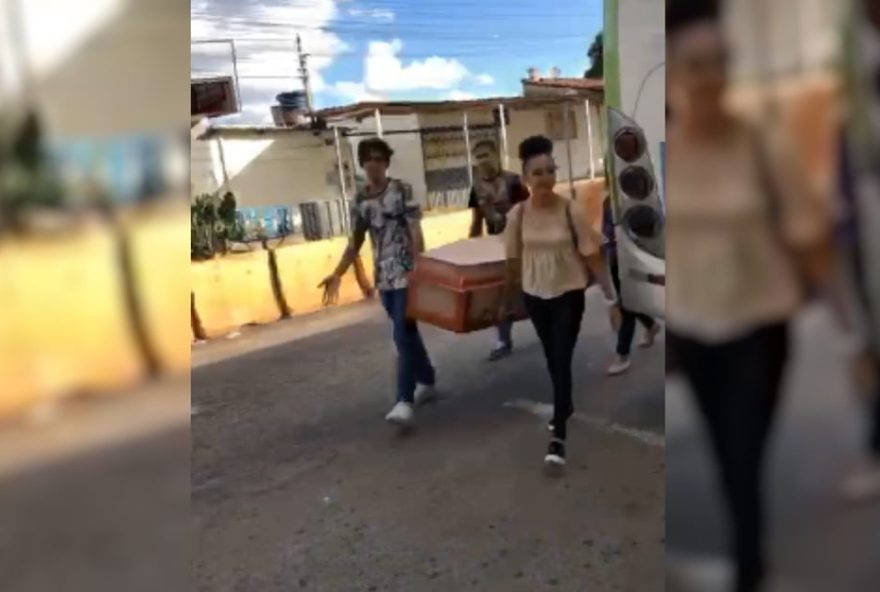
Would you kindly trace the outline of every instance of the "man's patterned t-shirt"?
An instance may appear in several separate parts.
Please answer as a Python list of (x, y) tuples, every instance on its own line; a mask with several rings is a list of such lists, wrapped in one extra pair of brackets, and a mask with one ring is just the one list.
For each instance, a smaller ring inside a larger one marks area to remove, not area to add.
[(414, 269), (415, 258), (409, 226), (420, 223), (421, 215), (421, 208), (414, 200), (412, 186), (399, 180), (392, 179), (383, 193), (376, 196), (369, 196), (364, 189), (359, 191), (352, 206), (351, 216), (352, 228), (369, 234), (373, 251), (376, 289), (384, 291), (407, 288), (407, 274)]

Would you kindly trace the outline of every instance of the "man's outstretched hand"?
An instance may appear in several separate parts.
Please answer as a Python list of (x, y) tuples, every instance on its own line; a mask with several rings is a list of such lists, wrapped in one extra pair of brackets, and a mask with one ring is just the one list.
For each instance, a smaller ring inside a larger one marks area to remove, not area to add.
[(318, 285), (319, 288), (323, 288), (324, 292), (323, 297), (323, 305), (328, 306), (335, 305), (338, 301), (339, 290), (341, 282), (341, 278), (335, 274), (331, 274)]

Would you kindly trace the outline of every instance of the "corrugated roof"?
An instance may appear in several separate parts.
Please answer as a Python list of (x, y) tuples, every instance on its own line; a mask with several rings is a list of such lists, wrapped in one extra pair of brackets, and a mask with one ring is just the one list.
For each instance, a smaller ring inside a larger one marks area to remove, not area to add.
[[(313, 129), (310, 125), (306, 125), (291, 127), (285, 127), (266, 125), (219, 125), (217, 126), (212, 126), (197, 137), (201, 140), (212, 138), (219, 135), (227, 136), (278, 135), (309, 132), (318, 135), (333, 135), (333, 129)], [(339, 127), (340, 131), (345, 132), (347, 128)]]
[(551, 88), (558, 88), (595, 91), (604, 91), (604, 80), (591, 78), (540, 78), (535, 80), (527, 79), (523, 79), (523, 84)]
[[(404, 115), (418, 113), (460, 111), (493, 108), (501, 104), (510, 109), (524, 109), (543, 105), (564, 103), (572, 99), (560, 96), (532, 97), (516, 96), (518, 97), (501, 97), (456, 101), (402, 101), (380, 102), (362, 102), (350, 105), (329, 108), (318, 111), (316, 115), (325, 119), (360, 117), (372, 115), (377, 108), (385, 115)], [(601, 99), (602, 88), (595, 89), (591, 88), (586, 90), (594, 91), (597, 99)]]

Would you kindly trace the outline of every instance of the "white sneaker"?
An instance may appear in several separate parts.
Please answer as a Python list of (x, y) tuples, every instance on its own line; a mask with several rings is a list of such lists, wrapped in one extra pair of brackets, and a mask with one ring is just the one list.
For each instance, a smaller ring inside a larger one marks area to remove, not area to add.
[(733, 565), (728, 559), (722, 558), (685, 556), (674, 553), (667, 553), (666, 566), (666, 575), (667, 589), (677, 592), (724, 592), (731, 589), (735, 579)]
[(416, 406), (422, 405), (436, 398), (437, 394), (436, 389), (434, 385), (428, 385), (418, 384), (414, 394), (414, 402)]
[(412, 423), (414, 414), (413, 405), (405, 402), (398, 402), (386, 416), (386, 421), (393, 424), (401, 426), (406, 426)]
[(615, 376), (620, 375), (627, 371), (631, 367), (631, 363), (629, 359), (618, 355), (608, 369), (608, 374), (611, 376)]
[(867, 463), (846, 477), (841, 488), (843, 496), (848, 500), (854, 502), (868, 501), (876, 498), (880, 498), (880, 463)]

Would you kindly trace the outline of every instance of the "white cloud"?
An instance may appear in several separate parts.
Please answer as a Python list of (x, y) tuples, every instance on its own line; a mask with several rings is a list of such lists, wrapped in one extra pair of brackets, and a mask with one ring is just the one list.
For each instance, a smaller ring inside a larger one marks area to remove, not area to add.
[(364, 8), (352, 8), (348, 10), (348, 15), (355, 18), (361, 18), (374, 21), (389, 23), (395, 21), (395, 14), (391, 9), (374, 8), (370, 9)]
[(490, 75), (486, 73), (478, 75), (474, 77), (474, 81), (478, 84), (485, 86), (492, 86), (495, 82), (494, 78)]
[(386, 100), (386, 98), (380, 95), (368, 91), (363, 82), (356, 82), (347, 81), (343, 82), (338, 82), (332, 86), (332, 90), (349, 102), (380, 101)]
[(398, 38), (390, 42), (374, 41), (370, 43), (365, 63), (365, 86), (368, 91), (381, 93), (422, 89), (444, 90), (454, 88), (471, 74), (469, 70), (458, 60), (439, 57), (431, 57), (424, 60), (417, 60), (404, 64), (398, 56), (404, 45)]
[(477, 98), (475, 94), (468, 92), (460, 90), (455, 90), (450, 92), (448, 96), (449, 100), (457, 101), (461, 101), (470, 100)]
[[(238, 0), (200, 0), (192, 2), (191, 33), (192, 39), (234, 38), (236, 44), (240, 89), (245, 109), (237, 120), (256, 123), (264, 120), (278, 93), (303, 88), (297, 72), (297, 56), (294, 43), (296, 33), (300, 34), (304, 48), (310, 54), (309, 63), (311, 88), (314, 93), (320, 93), (328, 87), (321, 73), (330, 66), (338, 55), (348, 49), (347, 44), (335, 34), (324, 30), (338, 15), (337, 1), (333, 0), (263, 0), (259, 4)], [(232, 74), (233, 68), (230, 46), (221, 44), (193, 45), (192, 70), (219, 74)]]

